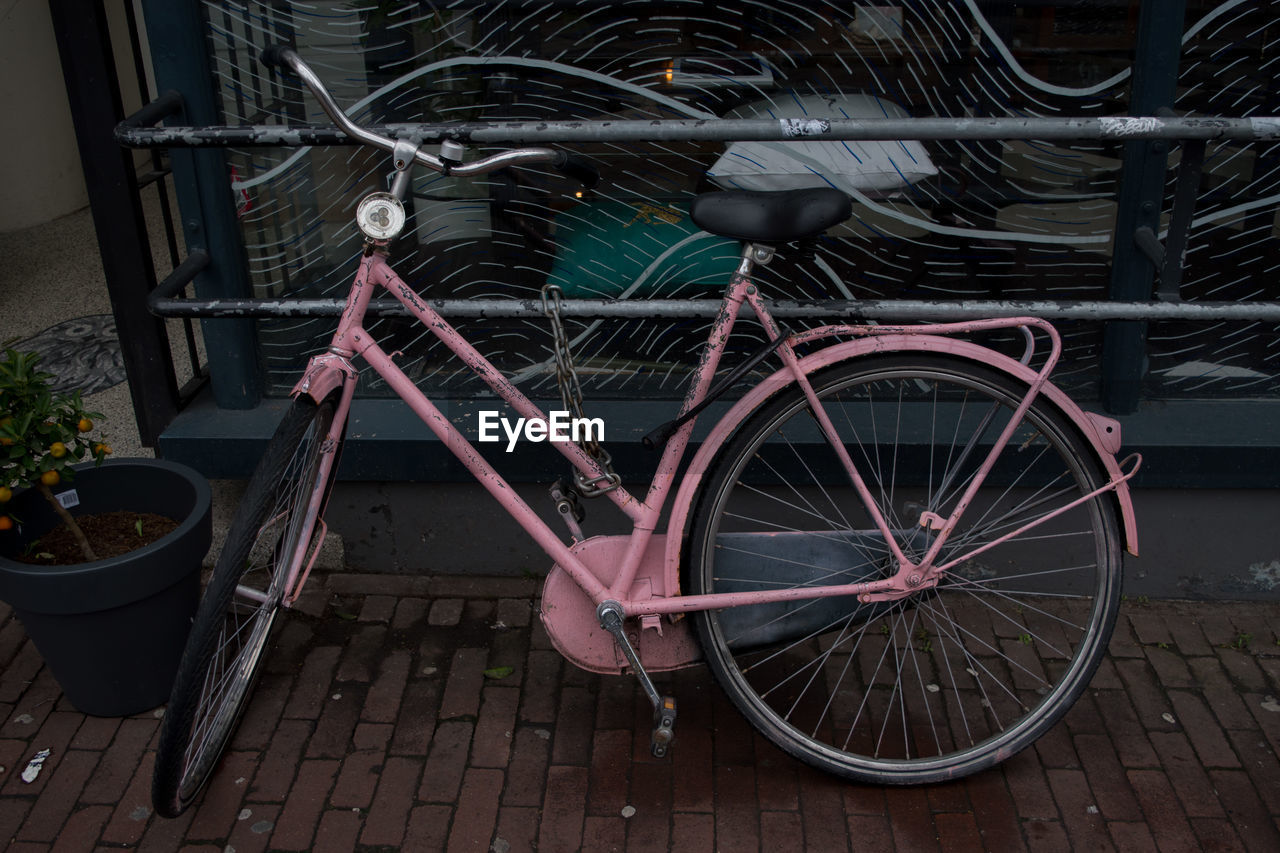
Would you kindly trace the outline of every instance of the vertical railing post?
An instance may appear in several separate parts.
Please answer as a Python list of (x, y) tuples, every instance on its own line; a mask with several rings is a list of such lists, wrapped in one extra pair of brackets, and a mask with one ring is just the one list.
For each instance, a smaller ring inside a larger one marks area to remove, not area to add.
[[(171, 168), (188, 251), (203, 250), (214, 260), (195, 280), (195, 291), (202, 296), (240, 297), (251, 295), (244, 250), (231, 190), (231, 175), (222, 149), (170, 149)], [(183, 96), (184, 110), (168, 120), (171, 124), (214, 125), (224, 121), (217, 106), (201, 4), (160, 0), (142, 0), (157, 91), (176, 90)], [(202, 323), (213, 395), (218, 407), (229, 409), (251, 408), (259, 402), (263, 389), (254, 321), (241, 319), (218, 319)]]
[[(1159, 234), (1167, 170), (1169, 143), (1164, 140), (1126, 142), (1123, 151), (1123, 171), (1119, 191), (1111, 273), (1110, 296), (1115, 301), (1151, 299), (1156, 272), (1154, 264), (1137, 246), (1134, 233), (1145, 226)], [(1129, 111), (1132, 116), (1154, 116), (1173, 106), (1185, 16), (1185, 0), (1146, 0), (1141, 5)], [(1133, 413), (1138, 407), (1145, 368), (1147, 323), (1143, 321), (1110, 321), (1104, 330), (1101, 399), (1108, 411), (1118, 414)]]
[(146, 311), (146, 299), (156, 282), (145, 221), (140, 202), (132, 153), (121, 148), (113, 138), (113, 128), (124, 115), (106, 13), (102, 1), (51, 0), (50, 8), (97, 239), (141, 443), (153, 447), (159, 435), (177, 413), (178, 391), (164, 322)]

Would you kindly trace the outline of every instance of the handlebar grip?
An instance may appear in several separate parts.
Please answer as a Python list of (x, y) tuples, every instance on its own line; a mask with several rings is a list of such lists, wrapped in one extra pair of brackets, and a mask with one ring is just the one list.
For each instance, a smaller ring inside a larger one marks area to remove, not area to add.
[(594, 188), (599, 182), (600, 175), (590, 161), (578, 155), (565, 151), (560, 151), (552, 164), (561, 173), (578, 181), (586, 189)]
[(261, 63), (270, 69), (279, 70), (287, 70), (288, 66), (284, 59), (284, 52), (291, 49), (288, 45), (280, 44), (271, 44), (262, 50), (260, 57)]

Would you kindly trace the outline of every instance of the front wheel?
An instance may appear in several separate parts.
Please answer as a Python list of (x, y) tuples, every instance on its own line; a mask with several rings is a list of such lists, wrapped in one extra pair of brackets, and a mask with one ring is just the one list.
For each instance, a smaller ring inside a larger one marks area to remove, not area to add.
[(332, 482), (338, 447), (325, 440), (336, 413), (337, 392), (318, 405), (305, 396), (295, 400), (277, 429), (246, 490), (193, 623), (161, 729), (151, 794), (158, 814), (176, 818), (189, 806), (212, 772), (243, 711), (289, 577), (311, 550), (316, 529), (316, 514), (308, 513), (319, 482), (326, 493)]
[[(1111, 495), (1105, 493), (969, 559), (974, 550), (1047, 515), (1108, 482), (1089, 445), (1058, 407), (1041, 397), (1030, 408), (934, 564), (960, 559), (934, 587), (893, 602), (860, 603), (852, 595), (697, 612), (696, 625), (710, 668), (738, 709), (766, 736), (796, 758), (852, 780), (909, 785), (939, 781), (985, 769), (1031, 743), (1060, 719), (1085, 687), (1105, 653), (1119, 604), (1121, 549)], [(755, 591), (846, 584), (884, 578), (897, 570), (885, 541), (818, 427), (809, 403), (797, 387), (764, 404), (744, 422), (713, 463), (693, 514), (686, 551), (686, 588), (693, 594)], [(981, 364), (932, 354), (893, 354), (846, 361), (810, 377), (817, 395), (907, 560), (919, 561), (934, 540), (928, 513), (946, 519), (1022, 400), (1027, 386)]]

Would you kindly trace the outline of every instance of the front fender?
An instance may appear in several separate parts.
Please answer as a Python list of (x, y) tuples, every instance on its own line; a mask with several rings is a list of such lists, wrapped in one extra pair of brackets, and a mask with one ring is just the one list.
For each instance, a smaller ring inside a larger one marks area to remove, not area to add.
[(356, 380), (358, 372), (348, 358), (334, 353), (324, 353), (311, 358), (302, 376), (291, 392), (291, 396), (309, 395), (318, 405), (336, 389), (342, 388), (345, 384)]
[[(794, 383), (794, 376), (785, 368), (768, 377), (732, 406), (716, 425), (695, 454), (676, 494), (667, 530), (664, 564), (665, 595), (678, 595), (680, 565), (689, 513), (707, 470), (720, 449), (751, 412), (774, 395)], [(1015, 360), (968, 341), (935, 335), (909, 335), (887, 334), (833, 344), (801, 359), (800, 364), (807, 374), (845, 360), (877, 353), (910, 351), (945, 354), (973, 361), (1001, 371), (1028, 385), (1037, 379), (1037, 372)], [(1045, 383), (1039, 394), (1054, 404), (1076, 425), (1115, 486), (1114, 493), (1122, 527), (1125, 547), (1132, 554), (1137, 555), (1136, 522), (1128, 486), (1115, 456), (1121, 445), (1120, 424), (1112, 419), (1084, 411), (1067, 395), (1051, 383)]]

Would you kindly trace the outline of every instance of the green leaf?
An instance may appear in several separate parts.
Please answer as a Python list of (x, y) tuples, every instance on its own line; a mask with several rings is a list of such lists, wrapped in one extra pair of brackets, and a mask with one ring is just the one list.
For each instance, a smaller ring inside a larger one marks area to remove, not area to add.
[(484, 670), (483, 674), (486, 678), (495, 679), (500, 679), (508, 677), (514, 672), (514, 668), (510, 666), (500, 666)]

